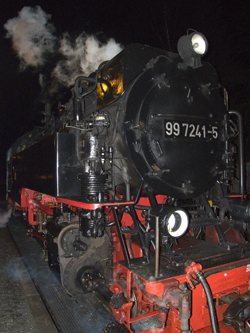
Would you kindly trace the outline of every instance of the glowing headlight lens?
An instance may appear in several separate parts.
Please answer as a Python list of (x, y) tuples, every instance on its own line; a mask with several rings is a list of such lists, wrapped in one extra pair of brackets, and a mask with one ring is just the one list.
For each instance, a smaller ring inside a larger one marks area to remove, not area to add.
[(205, 54), (207, 50), (207, 43), (203, 36), (197, 33), (192, 36), (191, 40), (193, 51), (198, 54), (201, 55)]
[(185, 211), (179, 209), (179, 210), (174, 211), (169, 217), (167, 225), (167, 229), (170, 236), (175, 237), (179, 237), (183, 235), (186, 231), (188, 227), (188, 217)]

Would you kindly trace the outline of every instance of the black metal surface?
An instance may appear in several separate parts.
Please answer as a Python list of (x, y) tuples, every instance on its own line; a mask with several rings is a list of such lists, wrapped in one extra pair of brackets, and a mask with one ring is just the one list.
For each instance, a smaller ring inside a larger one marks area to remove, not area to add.
[(111, 298), (110, 304), (112, 308), (117, 309), (119, 309), (128, 302), (124, 295), (124, 293), (119, 293), (117, 294), (113, 294), (113, 296)]
[(233, 326), (235, 329), (237, 333), (244, 332), (250, 332), (250, 331), (249, 327), (244, 329), (245, 325), (244, 323), (248, 318), (249, 320), (250, 312), (250, 292), (241, 295), (230, 304), (224, 313), (223, 316), (224, 317), (223, 322), (228, 326)]
[[(56, 133), (43, 138), (19, 153), (13, 152), (13, 190), (17, 196), (19, 188), (26, 187), (55, 196), (72, 198), (77, 196), (77, 178), (81, 173), (101, 165), (103, 170), (108, 172), (111, 164), (102, 148), (109, 147), (115, 152), (114, 158), (119, 160), (120, 167), (116, 165), (107, 185), (103, 175), (94, 176), (83, 174), (81, 178), (82, 192), (82, 201), (103, 201), (108, 186), (126, 185), (127, 194), (143, 180), (155, 192), (182, 199), (195, 197), (206, 191), (220, 178), (226, 164), (226, 129), (224, 117), (227, 110), (220, 92), (220, 87), (214, 67), (206, 63), (197, 69), (188, 68), (184, 71), (178, 66), (182, 61), (177, 54), (137, 44), (126, 47), (119, 55), (102, 66), (98, 75), (98, 84), (103, 81), (108, 88), (104, 91), (100, 85), (99, 99), (107, 99), (98, 112), (84, 116), (81, 120), (80, 114), (75, 110), (77, 120), (81, 121), (76, 127), (71, 123), (70, 128), (83, 130), (81, 139), (76, 133)], [(64, 116), (70, 123), (74, 106), (74, 102)], [(83, 167), (77, 162), (79, 157)], [(113, 91), (114, 86), (122, 86), (118, 88)], [(96, 120), (103, 117), (104, 121)]]
[(19, 189), (23, 187), (38, 191), (47, 194), (54, 196), (69, 197), (78, 196), (78, 182), (77, 175), (81, 170), (81, 166), (77, 165), (75, 138), (74, 133), (61, 133), (57, 132), (52, 135), (49, 135), (45, 137), (40, 141), (30, 146), (16, 155), (12, 156), (12, 186), (11, 197), (20, 204), (20, 196)]
[(58, 280), (51, 272), (43, 257), (42, 250), (34, 239), (26, 236), (26, 228), (22, 225), (18, 219), (11, 218), (8, 224), (8, 227), (18, 247), (24, 262), (28, 269), (29, 273), (54, 321), (58, 331), (64, 333), (91, 332), (95, 333), (99, 332), (103, 332), (106, 325), (113, 317), (110, 312), (108, 304), (100, 297), (96, 294), (91, 293), (83, 295), (82, 299), (76, 301), (67, 294)]
[(242, 200), (244, 198), (246, 187), (245, 169), (245, 165), (244, 146), (244, 137), (243, 124), (243, 120), (242, 116), (239, 111), (235, 111), (230, 110), (229, 113), (231, 115), (236, 115), (238, 119), (239, 130), (238, 141), (238, 148), (239, 154), (238, 152), (239, 172), (239, 186), (240, 192), (242, 196)]
[[(135, 80), (128, 96), (125, 120), (125, 132), (128, 149), (134, 165), (141, 177), (156, 192), (184, 199), (196, 196), (209, 189), (220, 176), (225, 166), (225, 160), (223, 156), (225, 150), (224, 127), (224, 115), (226, 110), (220, 95), (218, 82), (213, 68), (206, 64), (196, 70), (188, 69), (184, 72), (179, 70), (177, 61), (162, 54), (155, 58), (154, 66), (149, 67)], [(167, 131), (166, 124), (171, 125), (171, 130)], [(213, 138), (209, 137), (213, 132)], [(167, 132), (172, 133), (166, 136)]]
[[(197, 243), (193, 243), (193, 245), (189, 246), (182, 250), (180, 249), (170, 252), (162, 253), (160, 259), (160, 267), (159, 274), (156, 280), (170, 278), (185, 274), (185, 264), (187, 260), (191, 260), (201, 264), (204, 269), (213, 268), (221, 265), (228, 264), (244, 259), (250, 259), (250, 244), (243, 244), (229, 250), (222, 245), (200, 241), (197, 240)], [(154, 256), (151, 256), (148, 264), (144, 258), (130, 259), (130, 270), (143, 278), (151, 281), (155, 279), (154, 274), (155, 261)], [(128, 267), (125, 261), (119, 262), (126, 267)], [(190, 236), (186, 239), (192, 238)]]
[(80, 214), (81, 230), (83, 237), (99, 237), (103, 236), (104, 231), (105, 219), (104, 212), (103, 208), (99, 208), (95, 210), (87, 210), (83, 209)]
[[(56, 177), (56, 187), (55, 192), (57, 196), (69, 198), (78, 195), (79, 187), (79, 182), (77, 176), (82, 170), (82, 166), (79, 163), (77, 157), (77, 152), (76, 137), (74, 133), (65, 133), (55, 132), (55, 151), (56, 157), (55, 164), (54, 168)], [(44, 190), (40, 192), (46, 193)]]
[(250, 258), (250, 247), (248, 243), (244, 244), (234, 244), (230, 243), (224, 244), (218, 244), (201, 241), (195, 245), (185, 250), (177, 251), (170, 259), (185, 263), (189, 259), (190, 259), (201, 264), (204, 270), (205, 269), (211, 268), (226, 264), (230, 264), (237, 261)]
[(107, 174), (91, 174), (87, 173), (85, 174), (79, 175), (79, 178), (81, 182), (81, 198), (83, 201), (90, 202), (96, 202), (94, 203), (101, 202), (107, 200)]
[(116, 225), (117, 231), (121, 245), (124, 257), (128, 266), (129, 268), (130, 266), (130, 260), (129, 255), (122, 232), (121, 233), (121, 228), (119, 219), (117, 214), (117, 210), (113, 207), (112, 206), (112, 210), (114, 218)]
[(108, 323), (105, 329), (104, 333), (129, 333), (129, 331), (126, 327), (125, 325), (120, 324), (117, 322), (113, 321), (113, 322)]

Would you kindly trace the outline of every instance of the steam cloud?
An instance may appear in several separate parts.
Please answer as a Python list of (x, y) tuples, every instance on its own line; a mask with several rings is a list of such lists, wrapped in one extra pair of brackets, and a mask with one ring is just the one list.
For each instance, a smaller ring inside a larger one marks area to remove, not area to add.
[(55, 42), (56, 38), (53, 35), (54, 29), (53, 25), (48, 23), (49, 18), (50, 20), (50, 15), (46, 14), (38, 5), (35, 9), (28, 7), (24, 7), (19, 13), (18, 17), (8, 20), (4, 27), (7, 31), (6, 37), (12, 38), (12, 44), (13, 48), (17, 53), (19, 57), (24, 63), (24, 65), (37, 67), (44, 64), (45, 59), (44, 57), (46, 53), (50, 53), (54, 51)]
[(8, 211), (0, 209), (0, 228), (2, 228), (6, 227), (6, 225), (11, 215), (11, 209), (8, 210)]
[(121, 47), (111, 38), (105, 45), (101, 45), (99, 41), (93, 36), (86, 37), (84, 33), (77, 37), (74, 43), (71, 43), (69, 33), (65, 33), (63, 37), (60, 41), (60, 45), (59, 52), (64, 56), (64, 60), (58, 62), (52, 73), (52, 77), (57, 78), (59, 82), (66, 86), (71, 86), (74, 82), (77, 76), (82, 75), (88, 75), (97, 69), (97, 68), (102, 62), (110, 59), (114, 56), (121, 51)]
[[(77, 76), (82, 75), (88, 75), (98, 68), (99, 64), (113, 57), (122, 50), (121, 46), (111, 39), (105, 44), (101, 44), (95, 36), (87, 36), (84, 32), (72, 42), (68, 33), (65, 33), (61, 38), (57, 38), (55, 34), (55, 28), (49, 21), (52, 15), (46, 14), (38, 5), (35, 8), (25, 7), (19, 12), (17, 17), (8, 20), (4, 26), (7, 31), (6, 37), (12, 39), (12, 44), (13, 48), (21, 60), (21, 68), (25, 69), (28, 66), (38, 68), (42, 71), (48, 62), (49, 57), (57, 53), (61, 58), (54, 67), (52, 71), (51, 77), (54, 86), (51, 90), (55, 89), (58, 83), (64, 86), (72, 86)], [(41, 74), (39, 80), (41, 86), (43, 87), (45, 84), (43, 75)]]

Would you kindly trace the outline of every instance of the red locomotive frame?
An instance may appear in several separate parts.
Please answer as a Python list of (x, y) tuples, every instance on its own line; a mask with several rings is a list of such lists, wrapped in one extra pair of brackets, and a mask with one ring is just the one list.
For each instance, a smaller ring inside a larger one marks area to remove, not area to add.
[[(141, 331), (145, 333), (153, 332), (158, 333), (162, 332), (169, 333), (187, 332), (206, 333), (214, 332), (211, 327), (209, 309), (207, 303), (207, 298), (201, 284), (197, 284), (196, 272), (202, 272), (201, 264), (192, 262), (185, 268), (187, 273), (169, 278), (161, 278), (160, 273), (156, 278), (153, 273), (149, 279), (137, 274), (133, 267), (126, 264), (118, 232), (116, 227), (112, 227), (112, 234), (114, 251), (113, 256), (113, 282), (110, 287), (113, 295), (123, 295), (123, 304), (119, 307), (110, 305), (116, 320), (127, 327), (130, 332), (134, 332), (133, 324), (156, 316), (162, 327), (151, 328)], [(214, 268), (203, 270), (204, 274), (208, 274), (207, 281), (210, 286), (215, 306), (220, 333), (235, 332), (235, 329), (224, 322), (227, 315), (232, 319), (231, 325), (237, 321), (238, 316), (233, 317), (226, 312), (232, 299), (236, 299), (240, 295), (244, 303), (242, 310), (250, 305), (250, 296), (248, 292), (250, 287), (250, 259), (246, 259), (218, 266), (215, 273)], [(21, 195), (21, 205), (15, 204), (15, 208), (27, 214), (29, 225), (38, 226), (40, 222), (38, 214), (43, 214), (43, 219), (52, 215), (54, 207), (60, 209), (60, 203), (67, 205), (74, 211), (79, 208), (94, 209), (104, 206), (106, 207), (106, 214), (110, 222), (114, 221), (114, 213), (121, 206), (134, 204), (133, 200), (129, 202), (117, 202), (90, 204), (45, 195), (29, 189), (22, 188)], [(126, 234), (125, 241), (130, 259), (140, 261), (140, 265), (147, 265), (143, 259), (142, 250), (138, 243), (132, 240), (131, 235)], [(229, 232), (225, 233), (227, 240), (231, 242), (244, 242), (240, 232), (231, 227)], [(218, 243), (218, 236), (214, 226), (206, 226), (207, 240)], [(125, 213), (121, 221), (121, 226), (127, 226), (133, 229), (133, 221), (130, 215)], [(149, 205), (148, 198), (140, 198), (139, 205)], [(156, 197), (158, 202), (162, 202), (166, 197), (160, 195)], [(143, 224), (143, 218), (141, 212), (137, 211), (138, 217)], [(41, 237), (38, 233), (34, 232), (34, 236)], [(242, 326), (241, 321), (236, 331)], [(185, 287), (189, 283), (189, 290)], [(192, 247), (192, 243), (188, 245)]]

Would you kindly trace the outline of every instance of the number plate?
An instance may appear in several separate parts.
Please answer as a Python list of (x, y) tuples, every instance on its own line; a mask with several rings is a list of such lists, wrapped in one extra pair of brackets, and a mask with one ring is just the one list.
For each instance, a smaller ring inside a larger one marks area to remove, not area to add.
[(219, 138), (219, 130), (217, 125), (206, 124), (199, 124), (195, 123), (183, 122), (169, 121), (165, 120), (164, 122), (165, 128), (165, 137), (167, 138), (180, 137), (188, 138), (209, 139), (213, 139), (215, 140)]

